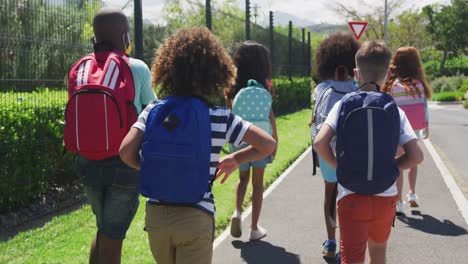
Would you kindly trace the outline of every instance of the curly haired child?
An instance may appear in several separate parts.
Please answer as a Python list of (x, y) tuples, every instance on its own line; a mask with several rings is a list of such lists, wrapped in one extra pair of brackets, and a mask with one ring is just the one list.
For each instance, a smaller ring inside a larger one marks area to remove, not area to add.
[[(205, 157), (209, 161), (209, 176), (211, 180), (206, 183), (206, 191), (200, 201), (183, 205), (168, 203), (149, 197), (146, 207), (146, 215), (145, 224), (151, 250), (156, 262), (161, 264), (182, 263), (211, 263), (214, 228), (215, 203), (212, 191), (212, 185), (215, 178), (222, 177), (221, 184), (242, 163), (263, 158), (273, 152), (276, 146), (274, 139), (266, 133), (239, 117), (231, 113), (229, 109), (208, 104), (208, 108), (210, 128), (208, 136), (211, 140), (211, 152)], [(231, 59), (221, 44), (208, 29), (200, 27), (181, 30), (167, 39), (157, 52), (152, 69), (153, 77), (153, 83), (158, 89), (158, 96), (164, 100), (175, 96), (201, 100), (206, 102), (208, 98), (220, 96), (222, 89), (231, 85), (236, 77), (236, 69)], [(140, 169), (141, 162), (139, 153), (149, 125), (147, 122), (153, 108), (157, 107), (158, 101), (154, 101), (144, 110), (122, 143), (120, 151), (121, 157), (129, 166)], [(239, 144), (243, 141), (248, 142), (251, 146), (220, 159), (220, 152), (225, 143)], [(161, 177), (179, 177), (179, 175), (164, 175)], [(159, 172), (155, 169), (154, 176)], [(143, 161), (145, 157), (142, 151)]]

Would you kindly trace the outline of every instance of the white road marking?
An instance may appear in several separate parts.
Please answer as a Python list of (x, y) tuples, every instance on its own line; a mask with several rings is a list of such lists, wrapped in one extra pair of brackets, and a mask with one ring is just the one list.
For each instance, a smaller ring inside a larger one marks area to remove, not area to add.
[[(298, 166), (306, 156), (310, 156), (312, 148), (308, 147), (303, 153), (294, 163), (283, 172), (279, 178), (277, 178), (273, 184), (269, 186), (269, 187), (263, 194), (263, 199), (267, 199), (266, 198), (272, 191), (278, 187), (281, 182), (285, 179), (296, 166)], [(230, 227), (228, 224), (228, 226), (215, 240), (213, 244), (213, 252), (229, 235), (230, 237)], [(251, 214), (252, 210), (252, 206), (249, 206), (245, 212), (243, 212), (242, 217), (242, 222)]]
[(435, 163), (441, 174), (443, 179), (456, 203), (457, 206), (467, 225), (468, 225), (468, 202), (463, 193), (455, 181), (454, 178), (450, 172), (433, 146), (429, 139), (422, 140), (428, 151)]

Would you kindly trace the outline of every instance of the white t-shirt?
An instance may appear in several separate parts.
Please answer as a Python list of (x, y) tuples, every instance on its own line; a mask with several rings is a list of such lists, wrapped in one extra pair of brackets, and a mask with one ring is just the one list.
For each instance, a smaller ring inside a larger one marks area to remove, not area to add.
[[(410, 124), (404, 112), (398, 107), (400, 118), (400, 133), (399, 144), (403, 145), (412, 140), (417, 138), (415, 133)], [(328, 125), (336, 132), (337, 125), (338, 121), (338, 117), (341, 106), (342, 101), (338, 101), (333, 107), (329, 113), (327, 118), (324, 123)], [(392, 186), (385, 191), (375, 195), (378, 196), (394, 196), (398, 194), (396, 184), (395, 182)], [(338, 183), (338, 192), (337, 201), (338, 201), (347, 195), (352, 194), (353, 192), (345, 188)]]

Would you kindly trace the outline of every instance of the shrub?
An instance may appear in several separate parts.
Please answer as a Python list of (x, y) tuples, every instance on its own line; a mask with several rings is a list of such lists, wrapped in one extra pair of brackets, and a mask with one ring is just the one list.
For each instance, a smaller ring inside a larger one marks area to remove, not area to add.
[(67, 95), (66, 91), (50, 91), (45, 89), (40, 92), (26, 93), (0, 93), (1, 103), (0, 108), (0, 188), (0, 212), (9, 208), (26, 205), (33, 199), (37, 199), (49, 189), (72, 181), (72, 174), (70, 169), (71, 155), (64, 155), (62, 142), (63, 114)]
[(443, 102), (456, 101), (461, 101), (463, 97), (463, 92), (457, 91), (451, 91), (447, 92), (443, 92), (439, 93), (433, 95), (432, 100), (437, 101)]
[(464, 108), (467, 109), (468, 109), (468, 99), (465, 99), (464, 103), (463, 104)]
[(431, 86), (434, 92), (435, 93), (451, 91), (455, 91), (464, 89), (468, 90), (468, 78), (462, 75), (457, 75), (459, 76), (453, 76), (449, 77), (445, 76), (438, 78), (431, 82)]
[(274, 79), (275, 95), (273, 99), (273, 109), (276, 115), (279, 115), (294, 112), (298, 110), (310, 107), (311, 78), (306, 77), (302, 78), (294, 78), (291, 80), (285, 77)]

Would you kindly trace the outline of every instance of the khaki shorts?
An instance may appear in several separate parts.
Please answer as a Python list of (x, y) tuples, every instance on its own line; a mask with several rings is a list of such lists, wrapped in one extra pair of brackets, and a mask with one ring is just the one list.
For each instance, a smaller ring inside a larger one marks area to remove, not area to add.
[(149, 242), (153, 256), (158, 264), (211, 264), (213, 251), (212, 247), (214, 231), (214, 220), (212, 216), (196, 208), (190, 207), (163, 205), (158, 205), (147, 203), (146, 210), (145, 226), (148, 234)]

